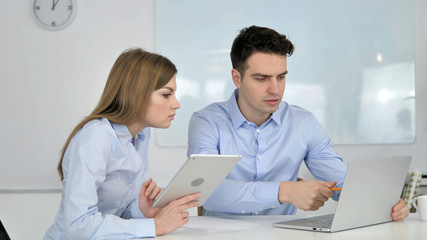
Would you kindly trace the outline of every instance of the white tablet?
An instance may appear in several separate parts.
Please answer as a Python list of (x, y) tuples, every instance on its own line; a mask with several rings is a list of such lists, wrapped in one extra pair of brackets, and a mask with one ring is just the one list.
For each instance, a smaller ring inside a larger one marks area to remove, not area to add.
[(202, 196), (198, 200), (201, 206), (230, 172), (242, 157), (239, 155), (207, 155), (193, 154), (188, 159), (160, 195), (154, 203), (152, 207), (164, 207), (172, 201), (180, 198), (189, 194), (201, 192)]

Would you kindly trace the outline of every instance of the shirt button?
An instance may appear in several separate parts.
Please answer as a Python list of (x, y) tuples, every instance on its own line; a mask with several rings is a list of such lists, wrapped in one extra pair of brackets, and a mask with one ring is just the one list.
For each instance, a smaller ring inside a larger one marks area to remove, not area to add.
[(259, 214), (258, 211), (253, 212), (256, 214), (254, 215), (258, 215)]
[(258, 159), (261, 160), (263, 158), (260, 156), (258, 156)]
[(271, 208), (275, 208), (275, 206), (271, 206)]
[(131, 183), (130, 182), (129, 187), (132, 187), (134, 185)]
[(260, 133), (260, 129), (255, 130), (258, 132), (256, 133)]

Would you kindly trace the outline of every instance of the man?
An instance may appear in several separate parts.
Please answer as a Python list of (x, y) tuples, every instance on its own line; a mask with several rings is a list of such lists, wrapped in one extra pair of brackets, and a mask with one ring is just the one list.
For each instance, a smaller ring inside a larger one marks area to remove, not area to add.
[[(242, 29), (234, 41), (231, 50), (231, 57), (233, 68), (231, 72), (236, 89), (230, 99), (226, 102), (214, 103), (193, 114), (189, 128), (189, 143), (188, 156), (194, 153), (203, 154), (241, 154), (242, 159), (204, 205), (205, 215), (295, 214), (297, 208), (304, 210), (317, 210), (330, 198), (337, 200), (340, 192), (329, 189), (335, 186), (342, 186), (346, 170), (342, 160), (334, 150), (320, 124), (311, 113), (304, 109), (281, 101), (284, 93), (287, 72), (287, 57), (293, 54), (294, 46), (286, 37), (271, 29), (255, 26), (250, 27)], [(392, 214), (393, 220), (403, 220), (408, 214), (408, 209), (402, 199), (393, 207)], [(297, 181), (297, 174), (303, 160), (310, 171), (317, 180)]]

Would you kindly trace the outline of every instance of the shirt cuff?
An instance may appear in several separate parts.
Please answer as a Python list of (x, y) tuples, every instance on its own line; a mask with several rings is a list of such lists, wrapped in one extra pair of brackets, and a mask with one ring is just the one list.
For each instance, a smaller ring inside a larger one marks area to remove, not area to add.
[[(338, 201), (341, 193), (341, 191), (333, 191), (333, 200)], [(342, 188), (343, 184), (339, 184), (334, 187), (341, 188)]]
[(268, 208), (274, 208), (280, 206), (280, 203), (278, 199), (279, 188), (280, 186), (280, 182), (263, 182), (260, 189), (260, 202), (265, 203), (266, 203)]
[(133, 201), (131, 205), (130, 211), (132, 218), (145, 218), (141, 211), (139, 207), (139, 201), (138, 199), (134, 201)]
[(133, 219), (134, 223), (134, 232), (136, 236), (141, 237), (156, 237), (156, 232), (154, 219), (152, 218), (149, 218), (145, 219)]

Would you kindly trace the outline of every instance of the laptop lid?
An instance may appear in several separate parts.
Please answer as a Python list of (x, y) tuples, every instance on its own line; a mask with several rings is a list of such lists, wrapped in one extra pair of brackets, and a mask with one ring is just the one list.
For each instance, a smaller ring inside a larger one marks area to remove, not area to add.
[(241, 159), (241, 155), (207, 155), (193, 154), (188, 159), (153, 204), (154, 207), (164, 207), (172, 201), (187, 195), (190, 194), (200, 192), (203, 196), (198, 200), (201, 206), (202, 205)]
[(391, 209), (399, 200), (409, 169), (410, 164), (412, 157), (408, 156), (402, 157), (374, 158), (353, 161), (349, 167), (338, 204), (335, 213), (334, 219), (332, 223), (331, 231), (338, 231), (346, 229), (388, 222), (392, 221), (391, 214)]
[(319, 231), (328, 231), (333, 232), (388, 222), (392, 221), (391, 214), (391, 209), (399, 200), (407, 175), (412, 157), (407, 156), (401, 157), (370, 158), (354, 160), (349, 162), (343, 186), (341, 193), (330, 228), (319, 228), (308, 223), (307, 225), (301, 224), (301, 219), (292, 224), (292, 220), (273, 224), (273, 226), (280, 227)]

